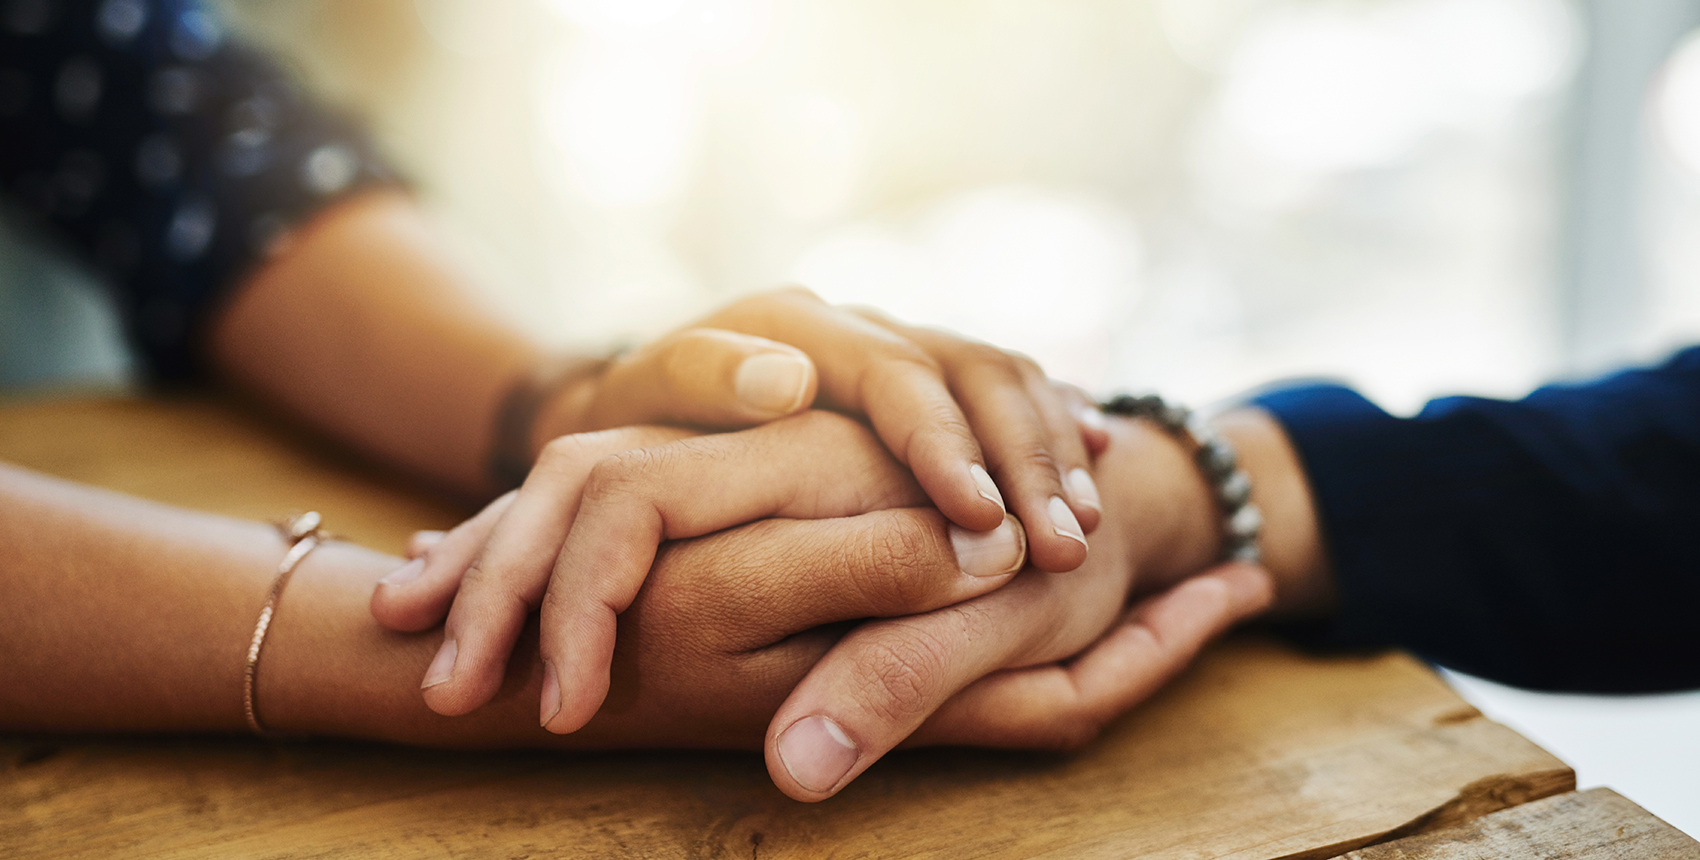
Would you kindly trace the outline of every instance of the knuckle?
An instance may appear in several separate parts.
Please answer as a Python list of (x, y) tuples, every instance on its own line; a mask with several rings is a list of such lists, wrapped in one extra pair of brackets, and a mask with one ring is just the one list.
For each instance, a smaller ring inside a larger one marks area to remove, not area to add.
[(489, 622), (491, 613), (522, 613), (530, 611), (530, 602), (522, 584), (513, 581), (501, 572), (487, 567), (481, 559), (467, 568), (456, 603), (458, 607), (463, 599), (467, 603), (463, 611), (471, 613), (464, 622), (481, 626)]
[(659, 467), (659, 455), (648, 449), (633, 449), (605, 456), (598, 460), (591, 469), (585, 483), (582, 496), (585, 502), (603, 501), (640, 492), (650, 477)]
[(1045, 373), (1040, 365), (1036, 361), (1026, 354), (1017, 352), (1006, 352), (1017, 372), (1030, 379), (1041, 381), (1046, 379)]
[(874, 716), (890, 725), (904, 726), (921, 720), (929, 712), (935, 680), (940, 676), (947, 660), (944, 645), (935, 638), (913, 628), (893, 626), (870, 643), (861, 667), (863, 682), (864, 704)]
[(1047, 446), (1037, 437), (1024, 442), (1008, 461), (1008, 465), (1020, 472), (1037, 475), (1048, 484), (1056, 484), (1060, 486), (1059, 467), (1057, 459)]
[(759, 319), (772, 320), (781, 319), (807, 308), (825, 304), (813, 292), (799, 285), (789, 285), (761, 292), (736, 303), (730, 310), (736, 316), (750, 314)]
[(874, 604), (897, 610), (921, 611), (932, 592), (942, 557), (937, 546), (938, 537), (924, 524), (908, 517), (892, 517), (885, 525), (869, 532), (863, 564), (857, 566), (861, 575), (856, 579), (866, 595)]
[(961, 344), (957, 349), (959, 355), (962, 360), (1007, 376), (1019, 378), (1020, 368), (1016, 356), (1004, 350), (991, 345), (975, 341), (969, 341)]
[(824, 304), (817, 294), (807, 287), (801, 284), (786, 284), (768, 291), (768, 295), (784, 301), (799, 301), (811, 304)]
[(584, 440), (579, 434), (556, 437), (545, 443), (537, 459), (534, 467), (552, 473), (557, 473), (571, 471), (586, 458), (587, 448)]

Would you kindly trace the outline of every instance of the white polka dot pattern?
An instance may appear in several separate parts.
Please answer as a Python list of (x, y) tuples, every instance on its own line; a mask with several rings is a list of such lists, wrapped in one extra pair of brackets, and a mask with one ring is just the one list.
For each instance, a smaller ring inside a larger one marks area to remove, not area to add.
[(229, 38), (221, 20), (200, 0), (0, 0), (0, 193), (66, 238), (113, 278), (134, 339), (155, 377), (180, 378), (198, 373), (195, 329), (218, 296), (265, 255), (282, 246), (292, 227), (320, 207), (366, 186), (396, 182), (358, 128), (310, 101), (276, 65)]

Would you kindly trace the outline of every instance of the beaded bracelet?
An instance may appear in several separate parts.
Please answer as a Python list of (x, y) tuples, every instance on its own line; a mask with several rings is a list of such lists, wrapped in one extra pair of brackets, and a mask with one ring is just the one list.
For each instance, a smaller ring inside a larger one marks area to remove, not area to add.
[(1100, 405), (1105, 413), (1151, 420), (1189, 447), (1223, 513), (1223, 532), (1222, 559), (1256, 563), (1262, 561), (1258, 539), (1263, 523), (1261, 511), (1250, 499), (1252, 486), (1250, 476), (1238, 466), (1236, 452), (1226, 440), (1194, 420), (1194, 414), (1185, 407), (1169, 403), (1155, 393), (1137, 396), (1123, 394)]

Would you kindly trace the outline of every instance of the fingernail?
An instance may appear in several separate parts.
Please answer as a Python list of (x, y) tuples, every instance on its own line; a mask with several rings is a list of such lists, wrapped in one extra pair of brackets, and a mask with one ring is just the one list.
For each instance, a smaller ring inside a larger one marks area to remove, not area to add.
[(382, 579), (380, 583), (391, 586), (401, 586), (418, 579), (423, 571), (425, 563), (423, 559), (416, 559), (403, 565)]
[(1072, 511), (1060, 496), (1052, 496), (1048, 504), (1047, 512), (1052, 522), (1055, 533), (1061, 536), (1079, 541), (1084, 547), (1087, 543), (1083, 531)]
[(744, 404), (758, 411), (784, 415), (796, 411), (801, 405), (808, 388), (810, 363), (802, 357), (784, 353), (763, 353), (745, 359), (738, 368), (735, 380), (735, 390), (738, 397)]
[(543, 664), (543, 676), (540, 711), (540, 725), (546, 726), (561, 709), (561, 697), (560, 686), (557, 674), (553, 666), (549, 661), (545, 660)]
[(998, 505), (1001, 510), (1007, 511), (1002, 495), (992, 478), (984, 468), (978, 464), (972, 464), (970, 468), (970, 473), (980, 496)]
[(1070, 490), (1077, 502), (1094, 510), (1101, 510), (1101, 504), (1099, 494), (1094, 481), (1089, 473), (1085, 469), (1077, 468), (1069, 472), (1067, 476), (1067, 482)]
[(811, 791), (825, 792), (837, 785), (855, 764), (858, 758), (857, 747), (836, 723), (824, 716), (810, 716), (795, 723), (780, 736), (776, 745), (778, 755), (787, 772), (798, 784)]
[(453, 639), (446, 639), (434, 658), (428, 669), (421, 686), (422, 689), (427, 689), (445, 682), (450, 679), (457, 655), (457, 645)]
[(442, 542), (447, 533), (440, 530), (422, 530), (414, 533), (410, 539), (410, 549), (414, 551), (414, 555), (420, 555)]
[(1019, 570), (1025, 558), (1024, 535), (1012, 518), (1006, 515), (1004, 522), (996, 529), (985, 532), (969, 531), (953, 524), (949, 526), (950, 537), (960, 568), (968, 575), (979, 577), (1002, 576)]
[(1082, 406), (1075, 412), (1075, 416), (1080, 423), (1092, 429), (1101, 430), (1107, 429), (1107, 419), (1099, 409), (1089, 406)]

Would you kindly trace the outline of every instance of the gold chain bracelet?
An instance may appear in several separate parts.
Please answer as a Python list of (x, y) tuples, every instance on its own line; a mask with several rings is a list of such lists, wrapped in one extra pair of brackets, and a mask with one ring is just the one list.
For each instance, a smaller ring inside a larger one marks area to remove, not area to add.
[(253, 633), (247, 652), (244, 674), (243, 695), (244, 713), (249, 726), (255, 734), (263, 737), (269, 735), (257, 716), (255, 689), (259, 657), (280, 596), (292, 572), (305, 557), (331, 536), (320, 529), (321, 517), (318, 512), (310, 511), (275, 524), (289, 547), (279, 565)]

